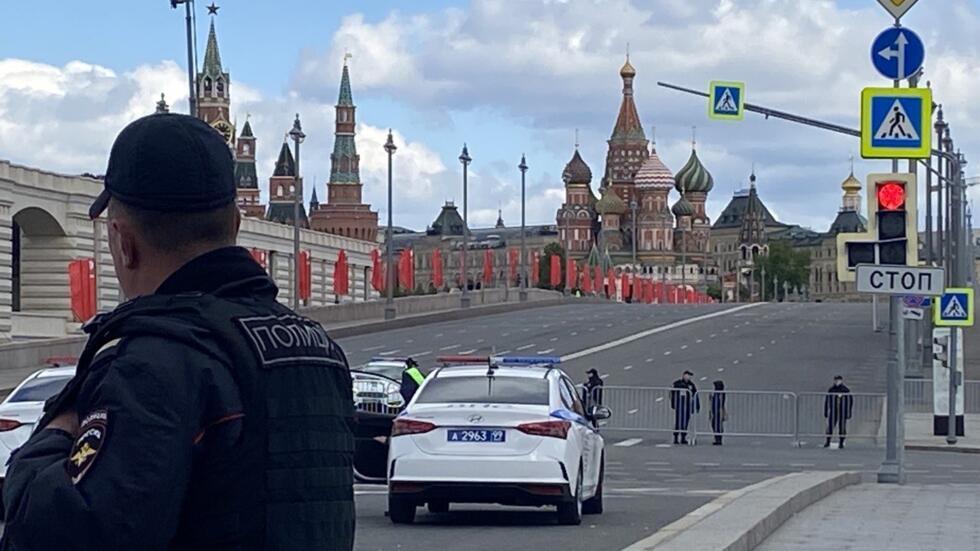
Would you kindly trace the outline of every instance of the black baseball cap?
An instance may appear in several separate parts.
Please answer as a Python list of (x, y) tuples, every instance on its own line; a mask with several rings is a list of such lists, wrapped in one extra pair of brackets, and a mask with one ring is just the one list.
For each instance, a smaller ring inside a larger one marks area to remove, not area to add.
[(153, 114), (136, 120), (124, 128), (117, 137), (112, 147), (104, 180), (105, 188), (90, 207), (89, 214), (92, 219), (99, 218), (112, 197), (127, 205), (154, 212), (199, 212), (215, 209), (235, 201), (234, 164), (229, 147), (218, 132), (200, 119), (185, 114)]

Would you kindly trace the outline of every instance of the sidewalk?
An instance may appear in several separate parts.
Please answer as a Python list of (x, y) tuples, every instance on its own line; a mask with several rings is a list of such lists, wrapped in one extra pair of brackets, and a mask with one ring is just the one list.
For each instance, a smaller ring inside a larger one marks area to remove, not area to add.
[(933, 415), (928, 413), (906, 413), (905, 418), (905, 448), (911, 450), (942, 451), (955, 451), (969, 453), (980, 453), (980, 414), (966, 414), (964, 422), (966, 436), (957, 438), (957, 443), (953, 445), (948, 445), (944, 436), (933, 436)]
[(756, 551), (838, 551), (844, 549), (858, 549), (862, 551), (908, 551), (977, 549), (980, 542), (980, 523), (975, 522), (980, 510), (980, 485), (905, 485), (863, 484), (843, 489), (806, 508), (784, 524), (757, 547)]

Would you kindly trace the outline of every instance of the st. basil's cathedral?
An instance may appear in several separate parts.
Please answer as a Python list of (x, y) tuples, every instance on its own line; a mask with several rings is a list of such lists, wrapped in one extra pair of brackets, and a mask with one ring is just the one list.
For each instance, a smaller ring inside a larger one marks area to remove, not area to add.
[[(700, 273), (705, 273), (712, 263), (709, 243), (711, 224), (705, 210), (705, 202), (714, 185), (712, 176), (701, 162), (693, 145), (689, 160), (675, 176), (657, 155), (656, 144), (647, 139), (634, 102), (634, 79), (637, 73), (628, 58), (619, 72), (623, 82), (621, 106), (608, 145), (604, 174), (598, 184), (599, 198), (591, 188), (593, 173), (576, 148), (562, 175), (566, 191), (565, 201), (557, 213), (557, 226), (560, 239), (572, 258), (624, 267), (632, 265), (635, 245), (636, 265), (630, 270), (648, 273), (672, 271), (674, 265), (697, 266)], [(680, 195), (672, 205), (670, 195), (672, 188)]]

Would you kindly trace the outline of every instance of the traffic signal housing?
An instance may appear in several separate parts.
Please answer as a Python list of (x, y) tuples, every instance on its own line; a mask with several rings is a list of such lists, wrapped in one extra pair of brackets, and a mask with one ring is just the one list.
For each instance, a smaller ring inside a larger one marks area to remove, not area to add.
[(852, 283), (855, 279), (855, 269), (858, 264), (897, 265), (918, 266), (917, 211), (917, 190), (915, 173), (879, 173), (868, 175), (866, 183), (867, 199), (867, 230), (863, 232), (837, 234), (837, 273), (839, 281)]
[(948, 348), (950, 339), (948, 334), (943, 336), (933, 337), (933, 356), (934, 360), (939, 361), (944, 368), (949, 368), (949, 363)]

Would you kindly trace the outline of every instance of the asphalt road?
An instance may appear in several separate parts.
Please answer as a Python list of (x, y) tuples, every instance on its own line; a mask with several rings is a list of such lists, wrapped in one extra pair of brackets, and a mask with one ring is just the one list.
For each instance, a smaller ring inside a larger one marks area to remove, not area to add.
[[(340, 340), (354, 366), (376, 355), (414, 355), (426, 367), (434, 367), (437, 354), (486, 353), (544, 354), (571, 357), (561, 365), (575, 380), (583, 380), (586, 369), (599, 368), (608, 387), (627, 389), (668, 386), (685, 368), (695, 372), (695, 380), (703, 390), (716, 378), (723, 378), (729, 390), (784, 391), (794, 393), (825, 391), (835, 374), (842, 374), (854, 392), (884, 392), (887, 333), (872, 332), (870, 306), (858, 304), (766, 304), (735, 310), (728, 306), (593, 304), (582, 303), (530, 310), (449, 323), (428, 325)], [(487, 549), (490, 544), (504, 548), (622, 549), (725, 492), (786, 472), (817, 469), (859, 470), (871, 481), (884, 454), (874, 439), (850, 439), (847, 449), (823, 449), (822, 438), (810, 438), (798, 448), (792, 438), (728, 437), (724, 447), (713, 447), (703, 437), (697, 446), (671, 446), (669, 432), (606, 430), (607, 458), (606, 513), (586, 519), (581, 527), (557, 527), (552, 510), (459, 505), (448, 514), (432, 515), (420, 510), (416, 526), (393, 526), (385, 516), (386, 496), (384, 487), (358, 486), (358, 550), (449, 548), (463, 550)], [(925, 483), (980, 482), (980, 456), (909, 452), (907, 458), (910, 480)], [(750, 415), (744, 411), (732, 411), (732, 415)]]

